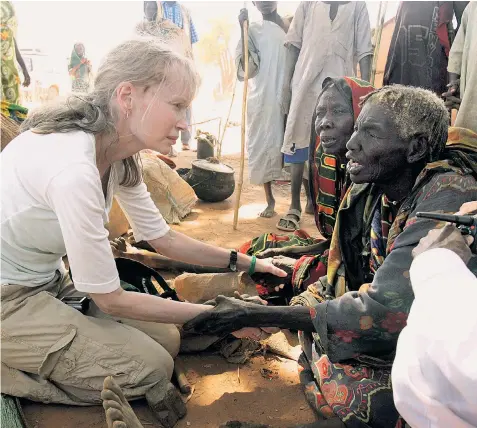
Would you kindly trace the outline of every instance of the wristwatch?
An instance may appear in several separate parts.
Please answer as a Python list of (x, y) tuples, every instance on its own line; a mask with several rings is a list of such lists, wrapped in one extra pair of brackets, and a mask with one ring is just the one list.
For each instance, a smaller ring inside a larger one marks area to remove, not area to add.
[(231, 250), (230, 257), (229, 269), (233, 272), (237, 272), (237, 264), (238, 256), (237, 251), (233, 250)]

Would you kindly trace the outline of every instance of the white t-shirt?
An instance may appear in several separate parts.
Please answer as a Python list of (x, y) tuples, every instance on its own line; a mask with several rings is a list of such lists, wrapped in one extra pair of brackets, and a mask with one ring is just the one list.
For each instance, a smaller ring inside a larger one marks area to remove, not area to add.
[(136, 240), (152, 240), (164, 236), (170, 229), (154, 204), (144, 183), (129, 188), (118, 185), (124, 172), (122, 162), (115, 163), (111, 169), (106, 201), (103, 193), (101, 181), (96, 164), (95, 139), (93, 135), (80, 131), (42, 135), (27, 131), (11, 141), (1, 154), (1, 284), (15, 284), (33, 287), (51, 282), (57, 269), (65, 273), (62, 257), (67, 253), (76, 289), (83, 292), (108, 293), (120, 287), (117, 271), (105, 226), (114, 195), (128, 218)]
[(407, 325), (400, 334), (392, 374), (394, 400), (398, 411), (412, 428), (469, 428), (477, 426), (477, 320), (475, 304), (477, 300), (477, 279), (453, 251), (439, 248), (424, 252), (413, 261), (410, 271), (410, 275), (415, 298), (408, 318)]

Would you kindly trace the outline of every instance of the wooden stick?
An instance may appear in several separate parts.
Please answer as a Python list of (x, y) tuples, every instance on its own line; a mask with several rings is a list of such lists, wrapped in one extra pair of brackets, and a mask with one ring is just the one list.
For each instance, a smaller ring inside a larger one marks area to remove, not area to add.
[(237, 231), (238, 217), (239, 213), (241, 192), (242, 192), (244, 168), (245, 146), (246, 117), (247, 109), (248, 76), (248, 21), (244, 21), (243, 25), (244, 49), (243, 57), (244, 59), (244, 84), (243, 89), (242, 112), (241, 137), (241, 149), (240, 170), (237, 188), (237, 193), (235, 202), (233, 229)]
[[(380, 2), (378, 17), (378, 25), (375, 32), (376, 39), (375, 43), (375, 47), (373, 59), (370, 83), (374, 86), (376, 72), (377, 70), (377, 64), (382, 34), (383, 27), (387, 8), (387, 1), (383, 2)], [(384, 7), (383, 5), (384, 2)], [(381, 13), (382, 10), (382, 15)]]
[(238, 78), (236, 77), (234, 87), (227, 117), (225, 123), (224, 127), (221, 134), (219, 143), (218, 144), (217, 157), (220, 161), (222, 154), (222, 145), (225, 134), (230, 118), (231, 112), (233, 105), (235, 97), (236, 90)]

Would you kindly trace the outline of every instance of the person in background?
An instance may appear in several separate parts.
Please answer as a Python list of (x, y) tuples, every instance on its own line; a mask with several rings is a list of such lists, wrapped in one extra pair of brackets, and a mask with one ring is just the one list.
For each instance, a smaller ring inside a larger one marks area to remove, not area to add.
[(20, 80), (15, 62), (18, 62), (22, 70), (24, 79), (23, 86), (27, 88), (30, 84), (30, 77), (25, 63), (22, 57), (17, 44), (16, 39), (17, 22), (14, 7), (10, 1), (2, 1), (0, 8), (0, 22), (1, 44), (1, 73), (2, 95), (2, 100), (11, 104), (18, 105), (20, 102), (20, 94), (19, 90)]
[[(262, 21), (250, 23), (248, 35), (248, 60), (249, 71), (247, 113), (247, 145), (250, 183), (264, 186), (267, 204), (266, 208), (259, 216), (268, 218), (274, 215), (275, 201), (272, 191), (272, 181), (281, 178), (282, 162), (281, 148), (283, 141), (285, 117), (280, 108), (278, 96), (283, 83), (286, 50), (284, 43), (289, 24), (277, 13), (277, 2), (271, 1), (256, 1), (255, 5), (262, 15)], [(244, 59), (243, 22), (249, 19), (247, 9), (242, 9), (239, 16), (239, 21), (242, 32), (241, 39), (238, 44), (236, 54), (237, 76), (241, 82), (244, 78)]]
[(405, 1), (400, 3), (384, 73), (383, 85), (400, 84), (428, 89), (440, 96), (446, 90), (447, 82), (447, 69), (448, 57), (453, 34), (452, 23), (454, 12), (458, 24), (460, 24), (462, 13), (468, 2), (464, 1)]
[(75, 43), (71, 54), (70, 61), (68, 69), (72, 80), (72, 92), (86, 93), (89, 92), (90, 86), (90, 79), (92, 70), (91, 63), (85, 56), (85, 48), (83, 43)]
[(477, 62), (475, 58), (477, 50), (477, 31), (476, 27), (477, 19), (477, 2), (470, 2), (464, 11), (462, 18), (462, 22), (450, 52), (448, 69), (449, 75), (449, 90), (442, 95), (446, 98), (446, 103), (449, 108), (459, 108), (454, 126), (470, 129), (477, 132)]
[[(409, 271), (415, 298), (407, 320), (407, 325), (399, 336), (396, 354), (392, 370), (392, 379), (394, 399), (398, 411), (408, 424), (415, 428), (426, 427), (444, 428), (451, 427), (468, 428), (477, 426), (477, 368), (475, 364), (477, 357), (477, 347), (474, 340), (477, 335), (477, 318), (475, 314), (475, 302), (477, 298), (477, 256), (471, 253), (469, 246), (472, 238), (466, 237), (452, 224), (431, 230), (413, 251), (414, 260)], [(463, 204), (458, 214), (468, 214), (477, 210), (477, 202)]]
[[(292, 232), (298, 229), (301, 216), (300, 191), (309, 149), (313, 110), (322, 87), (323, 80), (328, 77), (355, 76), (356, 62), (359, 62), (361, 78), (368, 82), (370, 78), (372, 49), (369, 17), (365, 2), (310, 2), (304, 1), (299, 4), (286, 38), (287, 55), (285, 67), (285, 74), (281, 97), (282, 113), (288, 114), (282, 150), (285, 162), (291, 164), (291, 202), (289, 210), (277, 223), (277, 229)], [(306, 212), (313, 213), (309, 190)]]
[[(188, 58), (193, 59), (193, 54), (192, 45), (198, 42), (199, 40), (198, 34), (196, 30), (188, 9), (176, 1), (159, 1), (158, 4), (162, 7), (158, 12), (158, 17), (169, 20), (179, 28), (181, 29), (184, 36), (186, 38), (185, 43), (189, 45), (186, 54)], [(191, 120), (192, 114), (190, 106), (186, 112), (186, 118), (188, 126), (187, 129), (181, 132), (181, 141), (183, 150), (190, 150), (191, 128)]]

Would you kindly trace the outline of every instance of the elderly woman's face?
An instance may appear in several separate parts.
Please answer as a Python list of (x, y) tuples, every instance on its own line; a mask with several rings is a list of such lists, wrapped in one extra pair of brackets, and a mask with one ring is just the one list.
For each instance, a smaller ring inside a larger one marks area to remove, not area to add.
[(347, 144), (348, 169), (351, 179), (355, 183), (370, 183), (385, 184), (398, 179), (399, 174), (408, 163), (408, 153), (410, 142), (402, 139), (398, 136), (396, 125), (391, 111), (377, 103), (367, 102), (356, 121), (353, 134)]
[(346, 153), (346, 144), (353, 133), (354, 117), (351, 105), (351, 100), (346, 100), (344, 96), (335, 86), (330, 86), (321, 96), (316, 109), (315, 131), (320, 137), (321, 145), (325, 153), (339, 157), (343, 159)]

